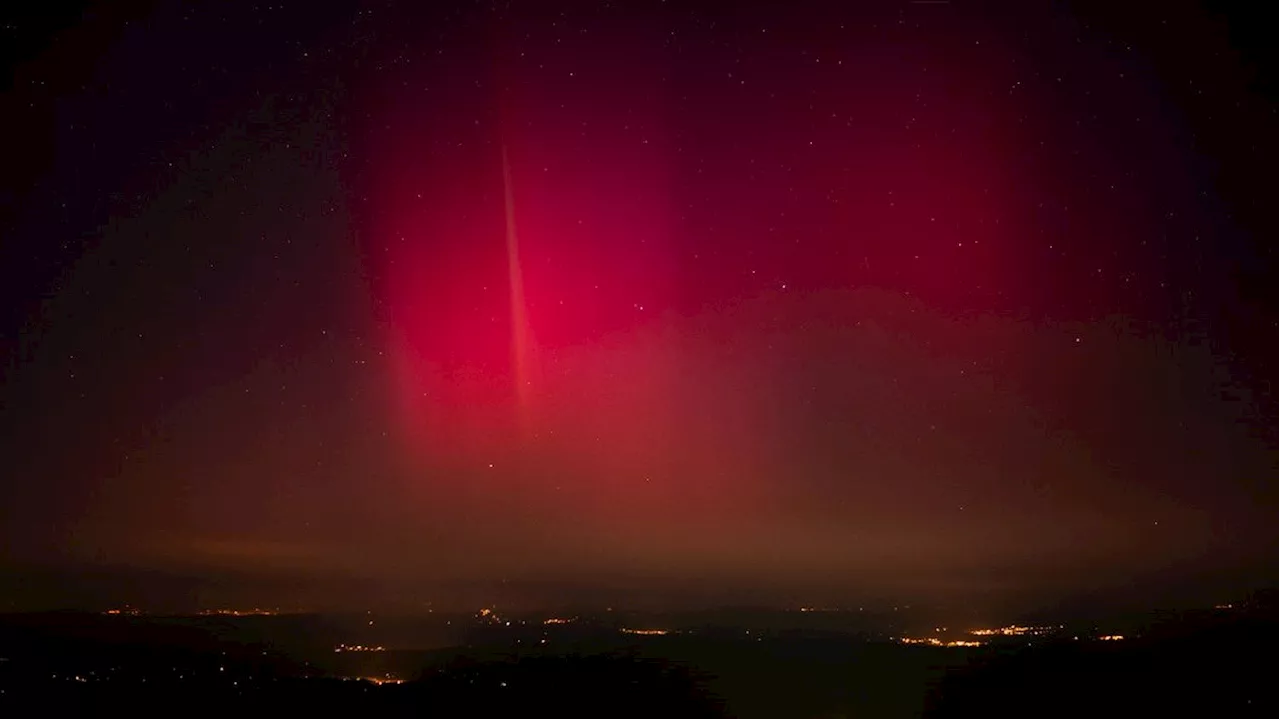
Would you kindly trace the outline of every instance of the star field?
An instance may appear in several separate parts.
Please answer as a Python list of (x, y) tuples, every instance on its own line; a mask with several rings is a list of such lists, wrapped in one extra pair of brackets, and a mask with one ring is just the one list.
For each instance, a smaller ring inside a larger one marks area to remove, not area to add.
[(140, 569), (183, 578), (180, 592), (297, 593), (303, 603), (336, 597), (400, 601), (493, 584), (596, 584), (672, 602), (711, 597), (819, 601), (881, 596), (1013, 602), (1135, 591), (1208, 591), (1257, 581), (1275, 553), (1275, 231), (1271, 187), (1275, 108), (1274, 69), (1259, 60), (1244, 17), (1181, 2), (1144, 13), (1085, 4), (983, 8), (964, 3), (622, 4), (460, 3), (426, 9), (395, 2), (243, 5), (165, 2), (92, 13), (13, 18), (2, 112), (13, 117), (2, 199), (4, 483), (3, 562), (26, 571)]

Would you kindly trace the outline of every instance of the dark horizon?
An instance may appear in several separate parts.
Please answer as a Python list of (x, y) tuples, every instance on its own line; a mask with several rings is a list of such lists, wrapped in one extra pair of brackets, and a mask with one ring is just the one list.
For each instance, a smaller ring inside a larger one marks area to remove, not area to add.
[(903, 602), (1017, 613), (1076, 607), (1197, 607), (1277, 588), (1276, 69), (1267, 19), (1244, 3), (1170, 2), (1152, 10), (1097, 3), (626, 3), (612, 5), (358, 2), (264, 6), (159, 0), (4, 10), (0, 202), (0, 610), (136, 605), (364, 607), (514, 605), (769, 606)]
[(1146, 583), (1125, 591), (1114, 585), (1028, 596), (1001, 594), (942, 595), (922, 592), (872, 590), (840, 593), (820, 587), (790, 587), (770, 593), (755, 587), (711, 586), (660, 590), (661, 584), (531, 581), (483, 582), (446, 586), (410, 586), (355, 580), (309, 579), (237, 575), (181, 574), (117, 567), (86, 567), (57, 571), (48, 568), (9, 570), (0, 586), (9, 599), (0, 612), (64, 611), (100, 613), (109, 610), (133, 610), (146, 614), (192, 615), (203, 611), (260, 609), (285, 614), (358, 614), (366, 612), (408, 616), (433, 613), (472, 614), (483, 607), (500, 607), (511, 613), (631, 611), (673, 613), (737, 610), (866, 612), (869, 616), (911, 611), (939, 618), (986, 617), (992, 621), (1039, 620), (1155, 616), (1161, 613), (1209, 610), (1217, 606), (1275, 602), (1275, 586), (1253, 577), (1221, 576)]

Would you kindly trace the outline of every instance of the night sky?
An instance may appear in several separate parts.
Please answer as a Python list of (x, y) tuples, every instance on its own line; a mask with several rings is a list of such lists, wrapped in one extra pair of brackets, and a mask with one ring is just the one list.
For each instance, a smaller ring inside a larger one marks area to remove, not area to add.
[(0, 606), (76, 606), (125, 601), (336, 606), (624, 601), (670, 605), (890, 601), (1046, 606), (1072, 601), (1199, 602), (1276, 583), (1277, 98), (1271, 14), (1180, 2), (1071, 4), (876, 1), (861, 3), (276, 3), (151, 2), (5, 12), (0, 182)]

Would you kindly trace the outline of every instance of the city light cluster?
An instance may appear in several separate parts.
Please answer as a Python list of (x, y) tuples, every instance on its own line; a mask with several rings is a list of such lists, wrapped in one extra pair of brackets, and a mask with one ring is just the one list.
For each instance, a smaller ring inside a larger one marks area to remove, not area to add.
[(568, 624), (574, 622), (576, 618), (548, 618), (543, 621), (544, 625), (551, 625)]
[(334, 648), (334, 653), (349, 652), (382, 652), (386, 651), (385, 647), (378, 645), (374, 646), (357, 644), (354, 645), (340, 644)]
[(900, 643), (910, 645), (922, 645), (938, 647), (960, 648), (961, 647), (976, 647), (983, 646), (984, 642), (973, 640), (944, 640), (933, 637), (919, 638), (905, 637), (901, 637), (896, 640)]
[(1112, 635), (1103, 635), (1099, 637), (1099, 640), (1104, 641), (1117, 641), (1125, 639), (1124, 635), (1114, 634)]
[(970, 634), (977, 636), (1014, 636), (1037, 635), (1044, 635), (1063, 628), (1060, 626), (1027, 626), (1012, 625), (991, 629), (978, 629), (970, 630)]
[[(196, 616), (226, 616), (239, 617), (262, 616), (276, 616), (281, 613), (279, 609), (268, 609), (255, 607), (247, 609), (230, 609), (226, 608), (210, 609), (201, 609), (196, 612)], [(127, 606), (119, 608), (113, 608), (103, 611), (103, 615), (120, 616), (143, 616), (146, 612), (134, 607)]]
[(376, 676), (357, 677), (356, 680), (361, 681), (366, 681), (377, 685), (392, 684), (403, 684), (406, 680), (399, 678), (385, 675), (380, 677)]
[(197, 613), (202, 616), (231, 616), (235, 617), (254, 616), (275, 616), (279, 614), (279, 610), (273, 609), (255, 608), (246, 609), (207, 609), (201, 610)]
[(622, 628), (619, 630), (623, 633), (639, 635), (665, 635), (669, 633), (668, 630), (662, 629), (644, 629)]

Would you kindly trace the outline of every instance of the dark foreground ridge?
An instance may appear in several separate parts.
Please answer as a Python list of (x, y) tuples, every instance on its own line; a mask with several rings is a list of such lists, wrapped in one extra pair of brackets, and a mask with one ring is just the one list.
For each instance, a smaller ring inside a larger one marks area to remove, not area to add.
[[(1140, 637), (1121, 641), (1013, 642), (968, 648), (905, 645), (853, 636), (778, 635), (748, 640), (728, 633), (664, 636), (582, 636), (553, 649), (515, 650), (500, 645), (475, 645), (428, 652), (285, 653), (265, 644), (230, 640), (209, 628), (218, 624), (178, 618), (121, 620), (82, 614), (11, 615), (0, 619), (0, 716), (25, 716), (35, 707), (42, 715), (223, 716), (233, 712), (244, 716), (499, 717), (698, 717), (781, 718), (880, 717), (1275, 716), (1272, 652), (1277, 629), (1275, 615), (1205, 612), (1153, 625)], [(349, 658), (365, 661), (363, 676), (335, 676), (337, 661)]]
[(1229, 716), (1234, 717), (1270, 716), (1276, 714), (1273, 656), (1277, 626), (1274, 618), (1223, 622), (1207, 617), (1190, 617), (1175, 625), (1159, 628), (1151, 635), (1135, 641), (1080, 644), (1057, 643), (1020, 651), (997, 653), (959, 671), (947, 675), (934, 690), (929, 713), (934, 716), (1053, 717)]
[(72, 686), (43, 682), (7, 692), (10, 707), (41, 706), (57, 716), (95, 715), (118, 710), (146, 716), (215, 716), (231, 712), (252, 716), (472, 717), (476, 716), (643, 717), (725, 717), (723, 706), (704, 690), (688, 671), (658, 662), (603, 655), (593, 656), (527, 658), (463, 665), (406, 683), (379, 683), (374, 679), (351, 679), (248, 676), (225, 682), (213, 678)]

